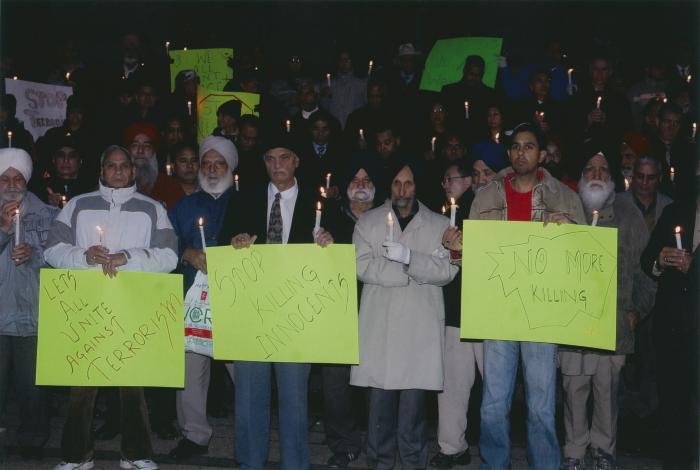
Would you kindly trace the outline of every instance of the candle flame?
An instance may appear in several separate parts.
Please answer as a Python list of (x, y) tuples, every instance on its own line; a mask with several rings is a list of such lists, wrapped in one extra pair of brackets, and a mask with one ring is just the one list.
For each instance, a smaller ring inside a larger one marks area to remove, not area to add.
[(19, 208), (16, 208), (15, 211), (15, 215), (18, 217), (20, 213), (20, 212)]
[(465, 101), (464, 104), (465, 109), (468, 109), (469, 107), (469, 102), (467, 101)]
[(239, 181), (239, 176), (240, 175), (236, 174), (234, 176), (234, 181), (237, 182)]
[(670, 167), (670, 174), (672, 175), (676, 174), (675, 173), (674, 167)]
[(67, 81), (70, 79), (70, 72), (66, 72), (65, 77)]
[(331, 74), (329, 73), (326, 74), (326, 79), (329, 80), (330, 80), (331, 76)]
[(326, 196), (326, 192), (324, 187), (322, 186), (318, 189), (320, 189), (320, 192), (321, 196), (325, 198)]
[(326, 179), (330, 180), (331, 176), (331, 173), (329, 173), (326, 175)]
[(319, 200), (317, 203), (317, 210), (320, 211), (321, 209), (321, 203)]
[(597, 107), (601, 107), (600, 106), (602, 100), (602, 97), (599, 96), (597, 99), (596, 104)]
[(625, 188), (625, 190), (628, 190), (630, 186), (629, 180), (626, 177), (624, 180)]
[(567, 72), (570, 76), (572, 74), (574, 70), (573, 68), (569, 68)]
[(393, 217), (391, 212), (390, 211), (387, 215), (387, 220), (389, 224), (393, 224)]
[(689, 74), (687, 77), (687, 83), (690, 83), (692, 79), (692, 75)]
[(16, 76), (13, 76), (13, 80), (18, 80), (18, 76), (14, 75)]
[(598, 216), (599, 215), (599, 211), (597, 210), (593, 210), (592, 213), (594, 217)]
[(442, 214), (444, 215), (446, 212), (446, 207), (444, 204), (441, 209)]
[(183, 51), (187, 51), (187, 47), (183, 47)]
[(371, 59), (369, 62), (369, 67), (371, 68), (373, 66), (373, 62)]
[(693, 122), (695, 123), (692, 123), (692, 127), (693, 131), (696, 131), (697, 129), (697, 123)]
[(200, 228), (203, 227), (203, 219), (201, 216), (198, 220), (198, 224)]
[(680, 234), (681, 230), (681, 227), (680, 226), (676, 226), (674, 230), (674, 231), (676, 234)]
[(500, 136), (500, 132), (497, 132), (495, 135), (495, 139), (496, 143), (500, 143), (499, 140)]
[(13, 132), (12, 131), (8, 131), (7, 134), (8, 138), (11, 138), (13, 134)]
[(665, 105), (668, 101), (668, 100), (665, 96), (662, 101)]
[(165, 47), (168, 48), (170, 45), (170, 41), (166, 41), (165, 43)]
[(432, 137), (431, 142), (431, 143), (433, 146), (436, 142), (436, 137)]
[(450, 200), (451, 205), (453, 206), (455, 205), (455, 201), (454, 197), (451, 197)]

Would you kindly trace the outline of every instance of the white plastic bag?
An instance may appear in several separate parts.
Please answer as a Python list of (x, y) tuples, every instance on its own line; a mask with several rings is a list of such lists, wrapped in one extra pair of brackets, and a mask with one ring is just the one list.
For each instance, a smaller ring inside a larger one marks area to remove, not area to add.
[(187, 292), (184, 303), (185, 313), (184, 323), (185, 331), (185, 350), (210, 357), (213, 357), (212, 348), (212, 336), (211, 309), (209, 297), (209, 293), (208, 276), (200, 271), (197, 271), (196, 276), (192, 285)]

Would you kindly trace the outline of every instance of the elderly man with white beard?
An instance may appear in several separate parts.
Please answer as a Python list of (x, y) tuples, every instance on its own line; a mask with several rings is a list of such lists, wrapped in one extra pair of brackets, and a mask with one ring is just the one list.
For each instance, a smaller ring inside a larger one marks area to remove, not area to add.
[[(617, 397), (620, 373), (625, 361), (625, 355), (634, 352), (634, 332), (641, 312), (648, 312), (650, 306), (641, 304), (643, 297), (637, 294), (643, 275), (640, 264), (640, 256), (647, 243), (648, 231), (640, 213), (628, 199), (616, 197), (614, 179), (608, 159), (602, 152), (593, 151), (585, 162), (579, 185), (579, 192), (589, 223), (593, 218), (593, 212), (598, 211), (597, 226), (618, 228), (617, 271), (617, 305), (616, 350), (608, 352), (600, 350), (560, 348), (559, 357), (564, 393), (564, 418), (565, 432), (564, 461), (562, 468), (569, 470), (583, 470), (584, 458), (588, 445), (595, 460), (595, 470), (615, 469), (618, 406)], [(592, 421), (589, 425), (587, 402), (592, 387), (593, 391), (593, 408)]]
[[(14, 383), (16, 396), (19, 402), (20, 424), (16, 434), (17, 443), (23, 456), (29, 458), (40, 456), (40, 450), (49, 436), (49, 422), (48, 403), (45, 391), (35, 385), (40, 268), (45, 267), (43, 248), (52, 222), (58, 213), (57, 209), (45, 204), (32, 193), (27, 191), (27, 185), (32, 173), (32, 160), (28, 153), (18, 148), (0, 149), (0, 300), (0, 375), (0, 417), (1, 421), (10, 382)], [(19, 216), (19, 225), (15, 220)], [(19, 226), (19, 234), (15, 233)]]
[[(233, 143), (227, 138), (209, 135), (203, 142), (199, 150), (200, 165), (198, 174), (200, 190), (184, 198), (170, 211), (169, 216), (179, 240), (180, 265), (178, 270), (183, 273), (185, 292), (192, 286), (197, 270), (207, 274), (207, 262), (199, 231), (198, 218), (202, 218), (204, 224), (205, 242), (210, 246), (215, 246), (229, 201), (238, 194), (233, 187), (233, 172), (238, 164), (238, 152)], [(207, 420), (206, 410), (207, 394), (209, 386), (211, 361), (207, 356), (188, 351), (185, 355), (185, 388), (176, 392), (177, 419), (184, 438), (176, 446), (169, 455), (179, 461), (185, 461), (194, 456), (206, 453), (212, 433), (212, 429)], [(226, 366), (233, 379), (233, 363), (227, 363)]]

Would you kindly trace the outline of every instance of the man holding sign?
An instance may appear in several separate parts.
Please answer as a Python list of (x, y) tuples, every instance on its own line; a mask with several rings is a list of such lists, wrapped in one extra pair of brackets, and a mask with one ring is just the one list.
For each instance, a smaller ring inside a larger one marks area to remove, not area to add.
[[(55, 268), (74, 269), (101, 269), (106, 276), (115, 277), (119, 270), (169, 273), (177, 267), (177, 238), (164, 209), (160, 203), (136, 192), (134, 160), (127, 149), (117, 146), (109, 146), (101, 156), (101, 176), (99, 190), (71, 199), (52, 226), (45, 256), (48, 263)], [(97, 387), (72, 387), (62, 442), (62, 461), (54, 470), (88, 470), (94, 467), (93, 454), (92, 423), (95, 399), (98, 391)], [(159, 467), (150, 458), (152, 454), (149, 419), (142, 387), (121, 387), (120, 391), (122, 430), (122, 459), (119, 466), (123, 469), (155, 470)]]
[[(559, 468), (560, 454), (555, 427), (556, 364), (557, 345), (553, 344), (496, 340), (484, 340), (484, 386), (481, 417), (480, 453), (486, 469), (501, 469), (510, 467), (511, 447), (509, 432), (509, 416), (519, 357), (522, 357), (528, 416), (528, 461), (530, 466), (539, 470), (554, 470)], [(509, 139), (508, 155), (512, 166), (501, 171), (494, 180), (477, 193), (470, 212), (470, 219), (485, 220), (530, 221), (565, 223), (585, 223), (586, 219), (579, 199), (576, 194), (539, 167), (546, 155), (546, 139), (540, 128), (528, 122), (515, 126)]]
[[(270, 429), (270, 404), (271, 374), (273, 367), (277, 383), (280, 429), (281, 469), (305, 469), (310, 467), (310, 453), (308, 443), (308, 380), (311, 368), (309, 364), (282, 362), (267, 362), (235, 361), (234, 368), (236, 382), (235, 407), (236, 411), (235, 426), (235, 454), (243, 469), (263, 469), (267, 459)], [(251, 191), (245, 196), (232, 199), (223, 222), (219, 237), (220, 244), (230, 244), (237, 249), (247, 248), (254, 243), (317, 243), (323, 247), (333, 242), (332, 236), (322, 228), (313, 231), (316, 200), (315, 191), (302, 188), (297, 184), (295, 173), (300, 160), (287, 141), (282, 137), (268, 148), (263, 157), (270, 182)]]

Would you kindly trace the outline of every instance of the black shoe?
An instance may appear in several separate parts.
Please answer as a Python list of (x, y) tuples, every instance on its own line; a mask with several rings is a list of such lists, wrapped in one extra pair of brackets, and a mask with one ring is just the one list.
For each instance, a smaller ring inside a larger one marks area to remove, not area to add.
[(470, 464), (471, 460), (470, 454), (468, 450), (467, 450), (459, 454), (447, 455), (440, 452), (433, 457), (430, 462), (430, 465), (435, 468), (442, 469), (449, 469), (456, 465), (460, 465), (465, 466)]
[(165, 440), (176, 439), (179, 435), (179, 433), (171, 421), (161, 421), (163, 422), (154, 423), (152, 428), (158, 438)]
[(208, 450), (208, 446), (196, 444), (185, 437), (178, 442), (177, 446), (170, 451), (169, 456), (179, 462), (185, 461), (191, 458), (191, 457), (205, 454)]
[(114, 438), (120, 434), (120, 428), (118, 423), (112, 423), (107, 421), (96, 430), (93, 437), (97, 440), (110, 440)]
[(330, 468), (346, 468), (353, 461), (358, 460), (360, 453), (348, 452), (338, 452), (331, 456), (327, 462), (327, 466)]

